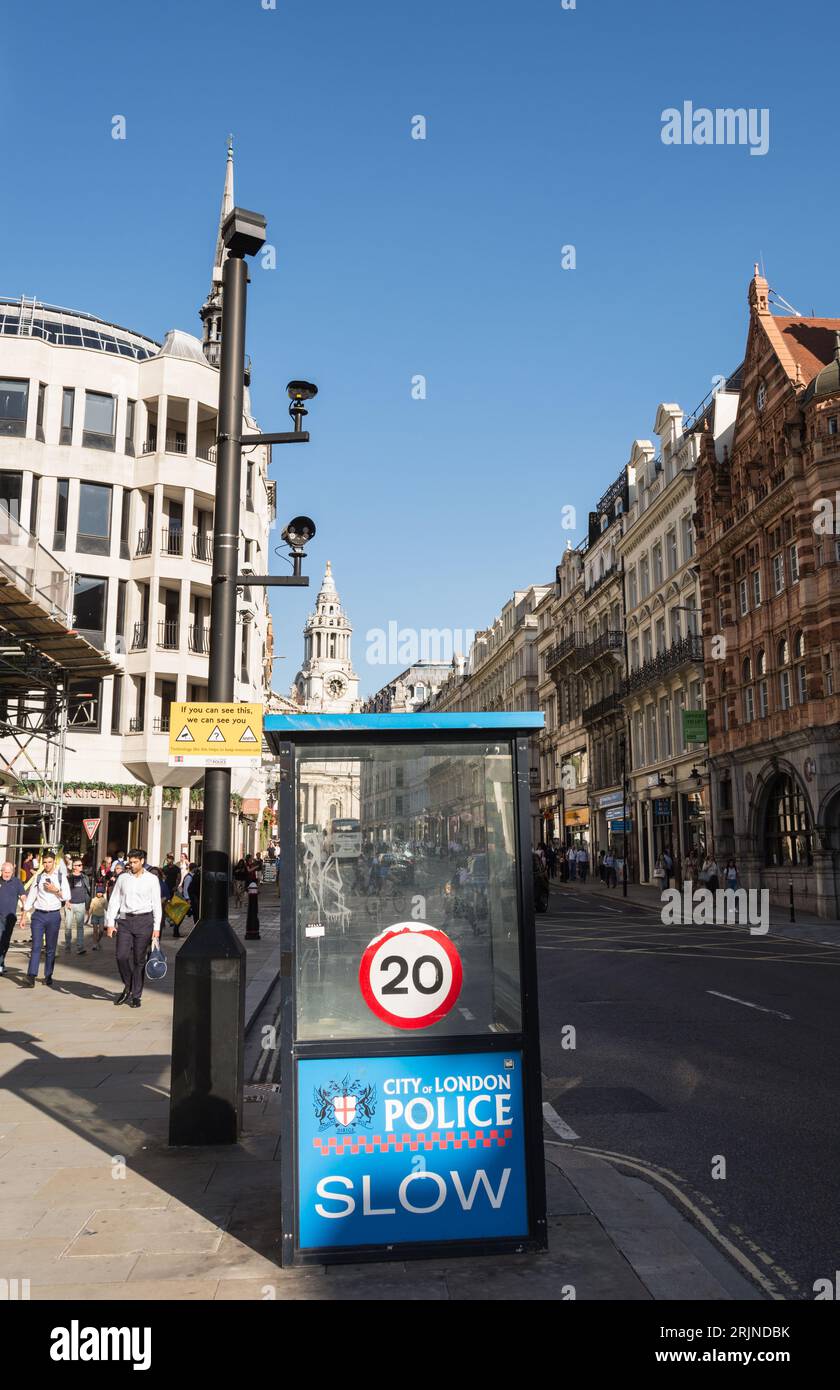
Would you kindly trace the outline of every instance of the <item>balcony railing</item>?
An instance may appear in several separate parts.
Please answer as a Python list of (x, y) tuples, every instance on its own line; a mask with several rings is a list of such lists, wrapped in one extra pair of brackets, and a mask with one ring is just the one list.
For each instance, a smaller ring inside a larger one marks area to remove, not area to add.
[(136, 621), (134, 627), (131, 649), (134, 651), (146, 649), (148, 644), (148, 623), (144, 621)]
[(143, 454), (153, 453), (157, 451), (157, 434), (156, 429), (151, 429), (143, 445)]
[(154, 717), (153, 722), (153, 733), (168, 733), (170, 730), (170, 716), (168, 715)]
[(608, 652), (623, 649), (624, 635), (623, 631), (610, 629), (602, 633), (583, 648), (580, 654), (580, 665), (585, 666)]
[(688, 635), (673, 643), (670, 647), (644, 662), (642, 666), (629, 674), (628, 678), (623, 684), (623, 694), (628, 694), (655, 682), (681, 666), (692, 662), (703, 663), (703, 641), (700, 635)]
[(207, 654), (209, 651), (209, 624), (194, 624), (188, 628), (188, 644), (190, 652), (201, 654)]
[(577, 633), (573, 633), (563, 639), (546, 653), (545, 658), (546, 672), (558, 664), (572, 653), (580, 649), (584, 643), (583, 637)]
[(200, 459), (214, 463), (216, 462), (216, 442), (206, 443), (198, 442), (196, 448), (196, 457)]
[(164, 555), (175, 556), (181, 556), (183, 549), (183, 532), (180, 526), (170, 526), (162, 529), (161, 553)]
[(179, 624), (177, 620), (165, 620), (158, 623), (158, 633), (157, 646), (162, 649), (169, 650), (177, 650), (178, 646)]
[(212, 534), (196, 530), (193, 532), (192, 547), (192, 555), (194, 559), (208, 563), (212, 561), (212, 545), (213, 541)]
[(587, 727), (601, 719), (620, 711), (620, 693), (614, 692), (585, 708), (582, 714), (583, 724)]
[(130, 719), (129, 724), (129, 733), (133, 734), (138, 733), (142, 733), (144, 730), (144, 720), (143, 716), (135, 716)]
[(166, 440), (166, 452), (186, 455), (187, 451), (187, 443), (186, 436), (178, 435), (167, 435)]
[(151, 529), (139, 530), (135, 552), (135, 557), (140, 557), (150, 555), (152, 546), (152, 534)]

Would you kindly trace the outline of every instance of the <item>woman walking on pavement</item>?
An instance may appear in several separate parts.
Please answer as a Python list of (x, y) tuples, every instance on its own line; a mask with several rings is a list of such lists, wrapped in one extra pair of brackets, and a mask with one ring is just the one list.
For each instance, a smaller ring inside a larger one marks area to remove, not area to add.
[(62, 907), (70, 898), (66, 874), (62, 867), (56, 865), (56, 857), (52, 851), (45, 851), (42, 856), (40, 871), (32, 876), (26, 896), (25, 909), (31, 913), (32, 949), (25, 987), (34, 988), (40, 962), (42, 946), (44, 946), (44, 984), (53, 988), (53, 971), (61, 923)]
[(113, 1000), (115, 1005), (127, 1003), (132, 1007), (140, 1008), (145, 976), (145, 964), (150, 945), (159, 943), (162, 913), (160, 879), (145, 868), (145, 850), (131, 849), (128, 856), (129, 870), (118, 877), (108, 902), (106, 917), (106, 934), (110, 937), (116, 934), (116, 959), (123, 985), (123, 992)]

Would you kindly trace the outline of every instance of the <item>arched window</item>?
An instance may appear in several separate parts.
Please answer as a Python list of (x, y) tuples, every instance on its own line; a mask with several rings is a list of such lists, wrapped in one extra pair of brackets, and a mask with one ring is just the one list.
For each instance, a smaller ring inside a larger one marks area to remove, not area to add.
[(789, 665), (790, 660), (790, 653), (789, 644), (787, 638), (782, 638), (779, 643), (778, 648), (778, 665), (783, 666)]
[(794, 648), (795, 656), (797, 660), (804, 658), (805, 652), (805, 641), (803, 632), (799, 631), (795, 636), (794, 643)]
[(752, 664), (750, 656), (746, 656), (743, 662), (742, 669), (742, 680), (745, 684), (752, 680)]
[(756, 658), (756, 672), (758, 676), (764, 676), (766, 673), (766, 659), (764, 649), (759, 649)]
[(778, 773), (773, 779), (768, 789), (765, 805), (764, 830), (765, 861), (768, 866), (812, 865), (812, 827), (806, 799), (801, 789), (791, 776), (785, 773)]

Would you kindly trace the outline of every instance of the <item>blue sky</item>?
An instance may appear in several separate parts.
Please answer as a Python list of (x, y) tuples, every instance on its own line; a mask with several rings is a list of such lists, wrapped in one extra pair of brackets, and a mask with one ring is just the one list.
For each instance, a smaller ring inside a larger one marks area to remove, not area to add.
[[(803, 313), (840, 316), (836, 245), (840, 193), (833, 158), (840, 9), (833, 0), (697, 0), (579, 0), (571, 11), (558, 0), (318, 0), (264, 10), (260, 0), (47, 1), (8, 9), (4, 17), (6, 63), (0, 101), (5, 137), (4, 217), (0, 221), (0, 290), (81, 308), (161, 338), (169, 326), (200, 332), (197, 310), (208, 287), (228, 131), (235, 135), (237, 202), (266, 213), (278, 269), (253, 269), (247, 346), (254, 363), (253, 403), (263, 429), (286, 428), (284, 383), (298, 375), (318, 382), (309, 446), (274, 450), (280, 519), (305, 511), (319, 524), (308, 562), (316, 585), (328, 556), (355, 628), (353, 657), (366, 692), (400, 668), (365, 664), (365, 633), (378, 627), (470, 629), (491, 621), (513, 589), (549, 579), (567, 539), (580, 539), (588, 510), (627, 460), (633, 438), (650, 436), (658, 401), (677, 400), (689, 411), (741, 358), (746, 332), (746, 291), (754, 260), (762, 255), (770, 283)], [(687, 100), (698, 106), (767, 107), (770, 112), (770, 152), (757, 158), (746, 147), (663, 145), (661, 111)], [(301, 658), (301, 630), (313, 589), (276, 599), (278, 687), (287, 689)], [(559, 527), (565, 505), (578, 508), (578, 532)], [(411, 117), (427, 117), (427, 139), (411, 140)], [(562, 246), (576, 247), (577, 269), (562, 270)], [(126, 140), (110, 138), (115, 114), (126, 117)], [(426, 400), (410, 396), (416, 374), (427, 377)]]

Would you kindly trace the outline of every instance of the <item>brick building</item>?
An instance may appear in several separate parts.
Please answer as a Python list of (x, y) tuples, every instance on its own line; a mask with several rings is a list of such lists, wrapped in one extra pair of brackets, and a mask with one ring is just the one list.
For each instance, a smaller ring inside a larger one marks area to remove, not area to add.
[(840, 493), (840, 320), (774, 314), (768, 282), (756, 270), (749, 289), (750, 318), (740, 398), (731, 449), (718, 459), (707, 417), (701, 418), (696, 483), (697, 509), (695, 520), (701, 587), (713, 816), (711, 825), (718, 862), (736, 858), (743, 886), (769, 888), (773, 902), (787, 902), (791, 880), (799, 905), (834, 919), (840, 906), (840, 701), (836, 675), (840, 644), (840, 548), (835, 520)]

